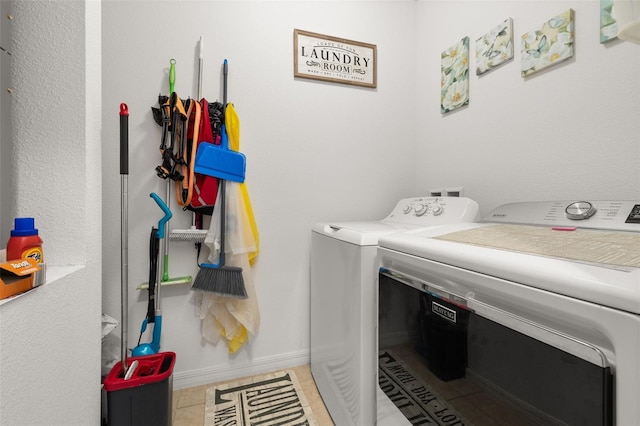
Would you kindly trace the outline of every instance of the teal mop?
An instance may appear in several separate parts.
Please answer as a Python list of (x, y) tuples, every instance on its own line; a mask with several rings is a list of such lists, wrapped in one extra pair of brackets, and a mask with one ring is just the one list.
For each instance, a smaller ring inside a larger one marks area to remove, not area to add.
[[(138, 344), (132, 351), (133, 356), (153, 355), (159, 353), (161, 336), (162, 322), (160, 295), (163, 268), (158, 266), (159, 246), (167, 243), (164, 238), (165, 234), (165, 225), (173, 215), (170, 210), (157, 194), (151, 193), (150, 195), (156, 202), (165, 214), (160, 220), (158, 224), (158, 228), (152, 228), (150, 243), (150, 270), (149, 285), (148, 289), (149, 293), (149, 301), (147, 315), (143, 321), (141, 328)], [(140, 344), (141, 336), (146, 330), (149, 323), (153, 323), (154, 327), (152, 335), (152, 342)], [(163, 259), (161, 263), (164, 263), (164, 257), (159, 257)]]

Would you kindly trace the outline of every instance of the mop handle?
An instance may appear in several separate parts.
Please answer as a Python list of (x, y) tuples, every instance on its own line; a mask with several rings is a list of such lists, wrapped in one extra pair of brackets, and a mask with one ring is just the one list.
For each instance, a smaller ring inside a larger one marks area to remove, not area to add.
[(127, 364), (128, 312), (128, 121), (129, 115), (127, 103), (120, 103), (120, 164), (121, 186), (121, 360), (123, 375), (127, 368)]
[(172, 58), (170, 60), (169, 81), (169, 89), (170, 93), (169, 94), (170, 96), (174, 93), (175, 89), (176, 73), (175, 68), (176, 60)]
[(128, 153), (128, 120), (129, 114), (128, 107), (126, 103), (120, 103), (120, 130), (121, 128), (120, 137), (120, 175), (128, 175), (129, 162)]
[[(158, 225), (157, 237), (160, 241), (160, 252), (167, 248), (167, 242), (164, 237), (167, 223), (172, 217), (172, 212), (161, 198), (155, 193), (151, 193), (150, 196), (154, 199), (165, 215), (159, 220)], [(162, 283), (163, 270), (165, 269), (167, 258), (163, 256), (157, 269), (155, 300), (156, 316), (161, 318), (161, 309), (160, 298)], [(154, 333), (156, 328), (160, 328), (157, 322), (154, 328)]]

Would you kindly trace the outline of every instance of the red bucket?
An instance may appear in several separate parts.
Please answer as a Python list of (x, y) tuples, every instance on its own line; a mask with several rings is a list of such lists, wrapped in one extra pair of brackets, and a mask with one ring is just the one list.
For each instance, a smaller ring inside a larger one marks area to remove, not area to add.
[(118, 362), (111, 370), (104, 380), (104, 388), (107, 394), (107, 422), (109, 426), (130, 425), (170, 425), (172, 417), (172, 375), (176, 355), (172, 352), (164, 352), (152, 355), (128, 358), (128, 365), (138, 360), (138, 365), (130, 378), (125, 380), (122, 362)]

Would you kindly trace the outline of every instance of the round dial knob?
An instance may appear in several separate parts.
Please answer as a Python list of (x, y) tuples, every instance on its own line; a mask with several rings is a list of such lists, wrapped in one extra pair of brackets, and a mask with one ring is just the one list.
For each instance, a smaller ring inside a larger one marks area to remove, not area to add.
[(596, 210), (591, 203), (583, 201), (573, 203), (566, 207), (565, 211), (567, 219), (574, 220), (582, 220), (587, 219), (595, 214)]
[(419, 204), (415, 209), (415, 212), (416, 216), (420, 216), (424, 215), (427, 211), (427, 206), (423, 204)]
[(412, 209), (413, 208), (409, 205), (408, 205), (403, 208), (403, 213), (406, 214), (410, 213)]
[(444, 211), (444, 210), (440, 205), (436, 205), (432, 207), (432, 212), (434, 216), (438, 216), (442, 214)]

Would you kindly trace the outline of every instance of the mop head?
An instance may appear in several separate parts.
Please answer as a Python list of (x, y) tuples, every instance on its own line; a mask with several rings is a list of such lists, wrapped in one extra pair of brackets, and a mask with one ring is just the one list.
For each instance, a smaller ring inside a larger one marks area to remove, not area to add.
[(199, 290), (214, 293), (221, 296), (231, 297), (245, 300), (248, 296), (245, 288), (242, 272), (242, 268), (223, 265), (223, 266), (215, 268), (213, 265), (201, 264), (201, 268), (196, 276), (191, 288), (194, 290)]
[(169, 239), (173, 241), (183, 241), (188, 242), (201, 243), (205, 240), (208, 230), (192, 228), (190, 229), (183, 229), (173, 230), (170, 232)]

